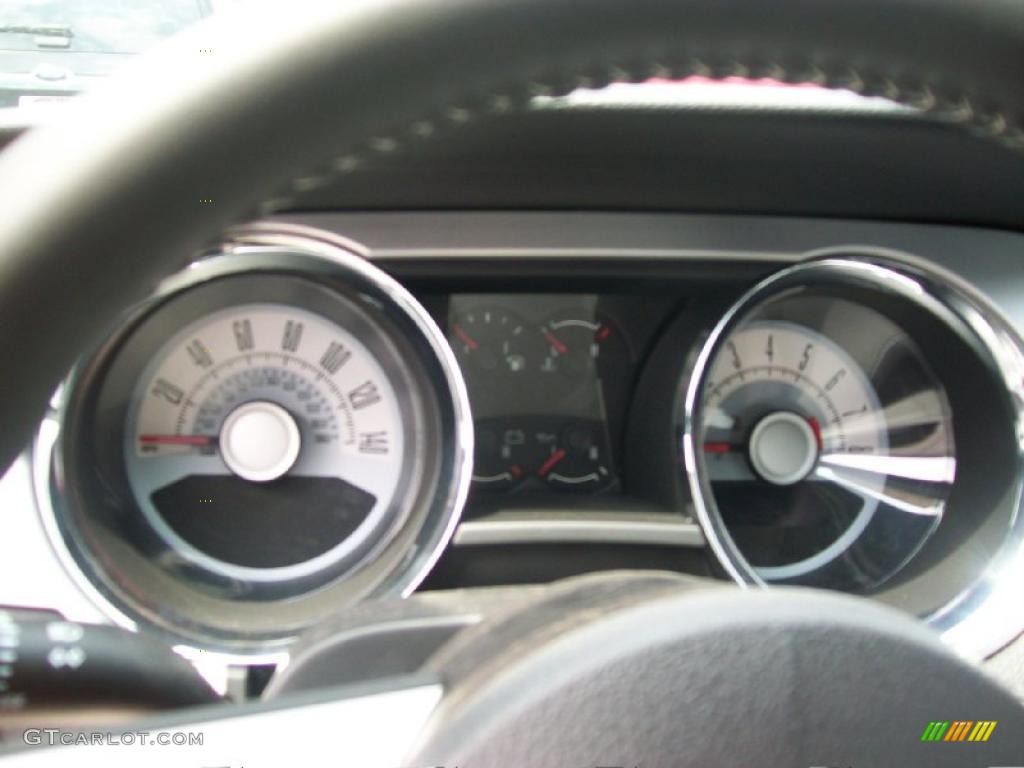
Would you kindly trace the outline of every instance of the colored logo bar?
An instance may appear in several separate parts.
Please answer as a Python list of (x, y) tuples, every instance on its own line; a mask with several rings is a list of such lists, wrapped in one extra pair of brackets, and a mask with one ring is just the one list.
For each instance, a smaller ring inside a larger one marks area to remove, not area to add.
[(921, 741), (954, 741), (958, 742), (967, 741), (983, 742), (988, 740), (998, 721), (931, 721), (921, 737)]

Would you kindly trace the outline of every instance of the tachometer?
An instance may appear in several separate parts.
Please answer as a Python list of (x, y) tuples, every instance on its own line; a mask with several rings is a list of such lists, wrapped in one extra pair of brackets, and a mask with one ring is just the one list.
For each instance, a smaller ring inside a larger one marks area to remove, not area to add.
[[(751, 323), (731, 336), (712, 370), (705, 398), (706, 429), (702, 449), (707, 457), (708, 472), (724, 515), (741, 530), (757, 526), (786, 526), (798, 521), (808, 533), (783, 548), (755, 553), (760, 576), (768, 580), (794, 579), (816, 571), (844, 553), (861, 533), (884, 495), (888, 444), (886, 423), (877, 395), (858, 363), (823, 334), (787, 321)], [(935, 499), (926, 498), (912, 512), (933, 517), (942, 509)], [(806, 525), (811, 518), (829, 518), (820, 525)]]
[[(770, 280), (741, 303), (706, 345), (689, 391), (688, 467), (695, 504), (712, 544), (727, 565), (750, 581), (815, 585), (862, 592), (875, 590), (893, 578), (938, 529), (953, 490), (958, 466), (950, 402), (944, 386), (917, 342), (893, 317), (933, 333), (932, 317), (892, 301), (885, 291), (831, 279), (830, 268), (807, 265), (776, 287)], [(868, 282), (876, 277), (870, 266), (849, 265), (851, 271)], [(797, 273), (828, 275), (820, 285), (799, 283)], [(935, 340), (926, 337), (931, 359), (936, 359)]]

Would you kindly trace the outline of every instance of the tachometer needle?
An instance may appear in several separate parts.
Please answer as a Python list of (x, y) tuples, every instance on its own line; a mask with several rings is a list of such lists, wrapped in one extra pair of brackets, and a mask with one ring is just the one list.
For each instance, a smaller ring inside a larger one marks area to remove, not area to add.
[(705, 442), (703, 445), (703, 449), (705, 453), (718, 454), (729, 453), (734, 447), (728, 442)]
[(147, 434), (139, 436), (139, 441), (143, 444), (205, 446), (213, 445), (217, 442), (217, 438), (213, 436), (195, 435), (164, 435)]
[(813, 417), (808, 417), (807, 421), (815, 437), (818, 451), (821, 452), (823, 449), (823, 444), (821, 428), (817, 419)]
[(476, 350), (479, 346), (478, 342), (474, 339), (463, 329), (457, 324), (453, 324), (452, 329), (458, 338), (471, 350)]
[(549, 456), (549, 457), (543, 464), (538, 471), (538, 475), (542, 477), (546, 476), (556, 465), (566, 457), (566, 452), (564, 449), (560, 449)]

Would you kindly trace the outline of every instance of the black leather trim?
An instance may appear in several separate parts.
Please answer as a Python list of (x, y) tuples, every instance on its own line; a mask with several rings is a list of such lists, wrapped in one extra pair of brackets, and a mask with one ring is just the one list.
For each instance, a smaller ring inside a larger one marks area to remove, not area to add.
[(83, 348), (111, 326), (124, 306), (142, 297), (162, 275), (183, 264), (197, 247), (228, 225), (358, 166), (363, 155), (382, 154), (482, 112), (513, 110), (532, 93), (559, 92), (577, 85), (658, 75), (741, 74), (854, 88), (864, 93), (881, 93), (954, 120), (1018, 149), (1024, 98), (1018, 75), (1024, 68), (1024, 5), (1011, 0), (965, 3), (960, 0), (651, 0), (574, 2), (570, 0), (381, 0), (318, 6), (316, 15), (301, 15), (286, 3), (259, 14), (248, 8), (201, 25), (153, 56), (136, 71), (70, 107), (65, 120), (16, 140), (0, 159), (0, 343), (9, 361), (0, 382), (5, 428), (0, 434), (0, 461), (6, 462), (23, 446), (57, 381)]

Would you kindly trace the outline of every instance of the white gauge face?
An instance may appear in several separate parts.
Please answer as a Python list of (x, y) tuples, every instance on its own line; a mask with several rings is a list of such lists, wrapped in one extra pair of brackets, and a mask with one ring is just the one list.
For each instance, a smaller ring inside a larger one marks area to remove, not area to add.
[[(888, 445), (886, 420), (875, 391), (859, 366), (847, 353), (823, 335), (800, 325), (782, 322), (756, 322), (731, 335), (716, 360), (705, 391), (705, 433), (703, 449), (716, 494), (738, 516), (744, 506), (752, 511), (774, 495), (784, 495), (791, 504), (797, 486), (807, 484), (823, 486), (837, 485), (849, 492), (844, 510), (837, 509), (829, 527), (828, 540), (818, 540), (809, 552), (795, 552), (768, 565), (755, 566), (764, 580), (787, 580), (818, 570), (846, 552), (864, 531), (885, 494)], [(834, 502), (822, 498), (817, 501), (823, 507)]]
[(397, 391), (381, 364), (358, 338), (329, 319), (302, 309), (278, 304), (246, 304), (205, 316), (174, 336), (144, 371), (131, 405), (125, 448), (127, 474), (138, 504), (156, 531), (174, 550), (203, 567), (230, 577), (258, 580), (290, 579), (311, 573), (355, 550), (380, 528), (400, 486), (406, 438)]

